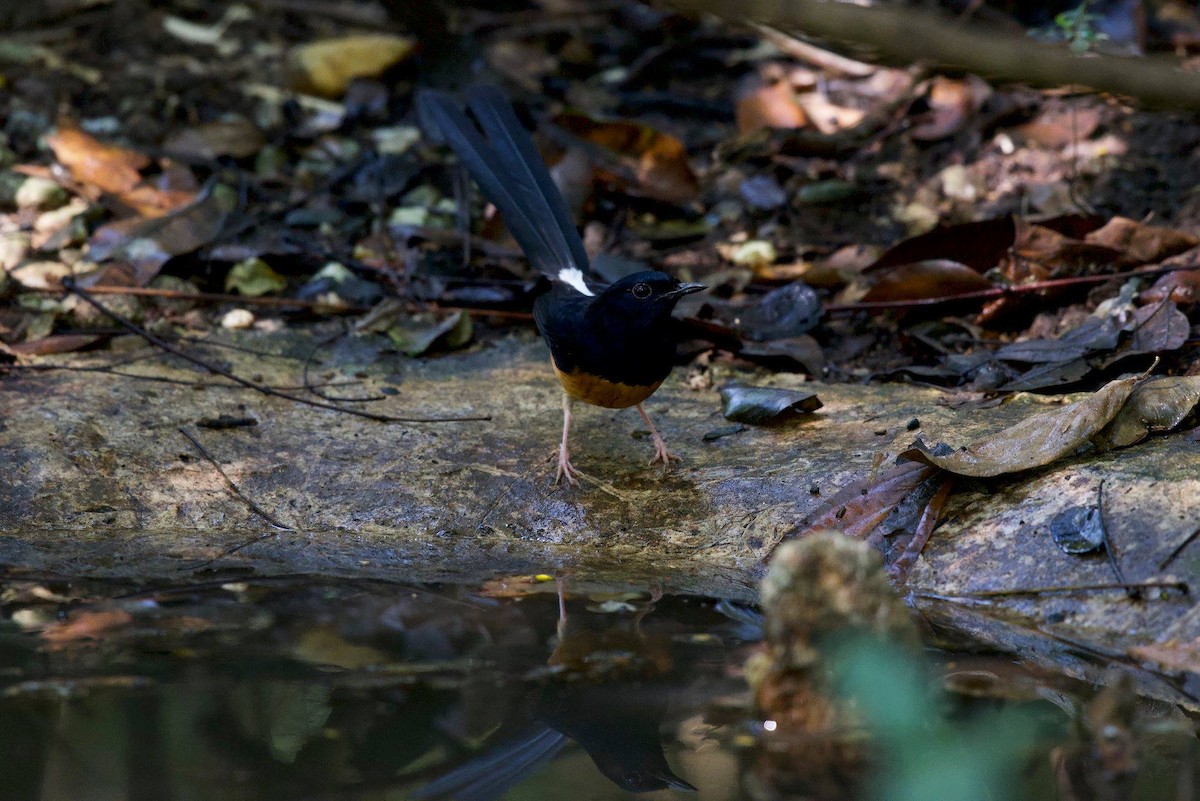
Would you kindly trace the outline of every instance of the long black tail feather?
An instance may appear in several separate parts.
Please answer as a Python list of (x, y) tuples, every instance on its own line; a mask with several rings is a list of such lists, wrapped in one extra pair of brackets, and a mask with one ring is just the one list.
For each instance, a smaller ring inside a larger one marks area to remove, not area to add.
[(486, 196), (497, 208), (514, 238), (535, 267), (552, 278), (564, 279), (563, 270), (579, 270), (580, 280), (588, 272), (588, 259), (569, 212), (534, 145), (503, 93), (497, 87), (484, 85), (467, 89), (466, 96), (468, 106), (479, 123), (479, 128), (469, 119), (458, 102), (447, 93), (431, 90), (420, 91), (417, 100), (422, 116), (436, 124), (448, 145), (452, 148)]

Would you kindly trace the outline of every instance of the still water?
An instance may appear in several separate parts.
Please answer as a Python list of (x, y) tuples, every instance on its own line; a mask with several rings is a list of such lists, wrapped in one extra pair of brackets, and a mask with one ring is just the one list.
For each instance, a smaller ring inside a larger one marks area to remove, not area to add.
[[(0, 634), (0, 799), (67, 801), (295, 799), (674, 799), (741, 799), (909, 797), (910, 778), (886, 779), (899, 757), (867, 761), (879, 775), (865, 778), (859, 761), (848, 776), (830, 748), (772, 740), (772, 723), (754, 713), (741, 668), (759, 637), (753, 614), (713, 600), (587, 587), (567, 579), (562, 600), (549, 577), (511, 578), (473, 587), (423, 587), (373, 582), (286, 577), (150, 588), (26, 577), (3, 583)], [(952, 695), (922, 736), (907, 737), (917, 753), (950, 755), (926, 760), (937, 771), (955, 771), (954, 751), (985, 750), (989, 734), (973, 724), (1001, 710), (1020, 713), (1027, 746), (1020, 755), (1020, 770), (992, 779), (983, 798), (1056, 798), (1063, 785), (1051, 753), (1073, 743), (1070, 691), (1034, 680), (1011, 661), (935, 654), (936, 677), (986, 674), (1015, 692)], [(1136, 757), (1138, 771), (1117, 798), (1194, 798), (1196, 766), (1195, 730), (1184, 724), (1146, 735)]]

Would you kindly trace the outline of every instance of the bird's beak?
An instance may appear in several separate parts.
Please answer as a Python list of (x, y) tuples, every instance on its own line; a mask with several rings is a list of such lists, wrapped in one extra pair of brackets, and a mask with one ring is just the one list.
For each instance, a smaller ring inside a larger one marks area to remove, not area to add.
[(701, 291), (707, 288), (705, 285), (697, 283), (685, 283), (672, 290), (662, 295), (662, 299), (675, 299), (690, 294)]

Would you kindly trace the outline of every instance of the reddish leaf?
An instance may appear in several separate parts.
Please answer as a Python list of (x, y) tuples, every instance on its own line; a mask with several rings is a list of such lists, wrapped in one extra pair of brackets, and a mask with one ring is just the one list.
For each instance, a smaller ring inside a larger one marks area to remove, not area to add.
[(103, 143), (68, 123), (60, 122), (57, 130), (47, 136), (46, 140), (60, 163), (67, 167), (76, 181), (93, 192), (93, 200), (102, 192), (115, 196), (128, 207), (145, 217), (161, 216), (185, 205), (194, 199), (194, 192), (159, 188), (143, 183), (140, 170), (150, 165), (150, 159), (144, 154), (114, 145)]
[(905, 461), (881, 474), (848, 485), (807, 515), (796, 529), (785, 538), (793, 539), (820, 529), (833, 529), (863, 540), (906, 498), (923, 482), (939, 472), (936, 467), (914, 461)]
[(1017, 133), (1043, 148), (1059, 148), (1087, 139), (1098, 127), (1100, 119), (1100, 109), (1095, 107), (1071, 110), (1067, 109), (1045, 109), (1032, 120), (1016, 128)]
[(992, 283), (970, 267), (949, 259), (931, 259), (890, 268), (878, 278), (862, 300), (869, 302), (947, 298), (993, 287)]
[(805, 127), (808, 123), (808, 117), (797, 101), (796, 95), (791, 86), (785, 81), (767, 83), (757, 80), (742, 87), (736, 100), (736, 122), (739, 133), (745, 134), (764, 129), (789, 129)]
[(150, 165), (150, 159), (143, 154), (119, 146), (103, 143), (68, 122), (60, 121), (57, 130), (46, 136), (46, 142), (54, 152), (56, 159), (68, 169), (75, 180), (84, 185), (105, 192), (118, 195), (128, 192), (142, 180), (140, 170)]
[(68, 620), (48, 626), (42, 633), (42, 638), (52, 644), (61, 645), (83, 639), (95, 639), (115, 628), (124, 626), (132, 622), (132, 614), (121, 609), (109, 609), (107, 610), (85, 610), (72, 614)]
[(1163, 262), (1160, 266), (1164, 268), (1172, 267), (1189, 268), (1165, 274), (1158, 278), (1151, 288), (1141, 293), (1139, 300), (1145, 303), (1153, 303), (1168, 299), (1179, 305), (1189, 305), (1200, 301), (1200, 248), (1195, 248)]
[(1146, 225), (1124, 217), (1115, 217), (1103, 227), (1085, 237), (1085, 241), (1121, 251), (1125, 254), (1127, 262), (1133, 264), (1156, 263), (1166, 258), (1182, 253), (1200, 245), (1200, 240), (1189, 234), (1167, 227)]
[(929, 232), (904, 240), (888, 250), (863, 272), (868, 273), (889, 267), (936, 259), (945, 259), (963, 264), (979, 272), (984, 272), (995, 267), (1002, 257), (1013, 245), (1016, 233), (1016, 224), (1011, 215), (987, 220), (939, 227)]
[(557, 116), (555, 120), (561, 127), (615, 154), (619, 160), (616, 165), (598, 164), (601, 179), (620, 186), (628, 193), (673, 203), (687, 204), (699, 196), (699, 183), (688, 162), (685, 146), (678, 139), (638, 123), (623, 121), (600, 122), (578, 113), (568, 113)]
[(33, 341), (12, 344), (7, 346), (7, 350), (18, 356), (38, 356), (74, 352), (90, 346), (99, 341), (102, 337), (97, 335), (83, 334), (60, 334), (47, 336)]
[(910, 131), (912, 138), (919, 141), (936, 141), (952, 135), (962, 129), (990, 94), (991, 90), (983, 80), (970, 78), (962, 80), (943, 77), (937, 77), (932, 81), (927, 100), (930, 109), (916, 119)]

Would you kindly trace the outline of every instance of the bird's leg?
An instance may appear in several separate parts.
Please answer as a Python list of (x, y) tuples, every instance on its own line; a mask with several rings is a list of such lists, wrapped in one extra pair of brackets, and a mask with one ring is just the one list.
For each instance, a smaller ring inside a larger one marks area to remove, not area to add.
[(567, 620), (567, 613), (565, 603), (565, 590), (566, 580), (565, 576), (560, 576), (555, 579), (559, 611), (559, 617), (556, 629), (557, 634), (560, 641), (565, 638), (566, 634)]
[(664, 471), (668, 467), (672, 459), (678, 461), (679, 457), (675, 456), (669, 452), (664, 440), (659, 434), (640, 402), (636, 407), (639, 413), (649, 428), (655, 448), (655, 456), (650, 460), (650, 464), (662, 460), (664, 467)]
[(568, 439), (573, 401), (570, 395), (563, 392), (563, 432), (562, 439), (559, 449), (557, 470), (555, 484), (559, 483), (565, 475), (569, 484), (574, 485), (579, 484), (576, 476), (578, 472), (570, 463), (568, 452)]

